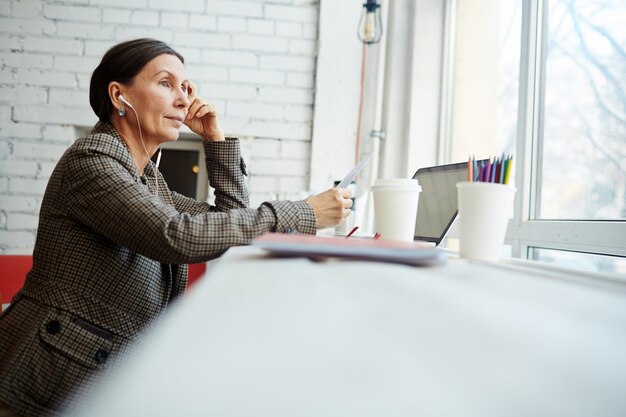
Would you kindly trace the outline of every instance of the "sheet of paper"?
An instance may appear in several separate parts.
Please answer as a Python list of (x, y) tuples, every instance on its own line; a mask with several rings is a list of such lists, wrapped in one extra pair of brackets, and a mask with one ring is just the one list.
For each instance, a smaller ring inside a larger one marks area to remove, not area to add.
[(339, 188), (347, 188), (349, 184), (353, 181), (363, 168), (369, 160), (372, 154), (371, 153), (362, 158), (362, 159), (341, 181), (337, 186)]

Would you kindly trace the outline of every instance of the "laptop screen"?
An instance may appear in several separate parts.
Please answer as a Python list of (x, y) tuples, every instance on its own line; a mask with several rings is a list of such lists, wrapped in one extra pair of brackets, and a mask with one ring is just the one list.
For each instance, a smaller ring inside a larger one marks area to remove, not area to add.
[(419, 168), (412, 178), (417, 179), (422, 189), (419, 198), (418, 209), (414, 236), (414, 240), (433, 242), (438, 245), (443, 239), (457, 216), (458, 207), (456, 183), (467, 180), (467, 162), (422, 168)]

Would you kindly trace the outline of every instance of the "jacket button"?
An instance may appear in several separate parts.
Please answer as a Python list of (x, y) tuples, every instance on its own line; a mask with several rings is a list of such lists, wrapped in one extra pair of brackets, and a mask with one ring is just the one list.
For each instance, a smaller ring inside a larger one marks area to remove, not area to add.
[(100, 364), (105, 364), (107, 361), (108, 357), (108, 353), (107, 351), (103, 349), (99, 349), (96, 353), (95, 358), (96, 362)]
[(50, 334), (56, 334), (61, 330), (61, 326), (59, 321), (55, 320), (51, 320), (53, 321), (48, 322), (46, 326), (46, 331)]

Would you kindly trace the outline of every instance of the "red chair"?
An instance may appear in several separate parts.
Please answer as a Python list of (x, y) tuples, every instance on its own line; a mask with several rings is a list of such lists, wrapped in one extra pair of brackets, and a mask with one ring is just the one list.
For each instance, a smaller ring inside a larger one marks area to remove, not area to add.
[[(5, 307), (10, 303), (14, 295), (23, 287), (26, 275), (32, 267), (32, 255), (0, 255), (0, 303)], [(203, 275), (206, 270), (206, 263), (199, 263), (197, 264), (189, 264), (188, 285), (191, 286)]]
[(199, 278), (203, 275), (207, 267), (206, 263), (198, 263), (196, 264), (189, 264), (188, 273), (188, 288), (195, 284)]
[(26, 275), (32, 267), (32, 255), (0, 255), (0, 303), (4, 304), (8, 304), (16, 293), (23, 287)]

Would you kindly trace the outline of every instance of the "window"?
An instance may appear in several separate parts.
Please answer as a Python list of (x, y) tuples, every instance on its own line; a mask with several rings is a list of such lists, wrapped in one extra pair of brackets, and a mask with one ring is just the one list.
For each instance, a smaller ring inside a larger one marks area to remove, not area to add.
[(600, 0), (477, 0), (463, 1), (449, 0), (447, 26), (451, 43), (444, 79), (450, 80), (444, 89), (442, 144), (446, 151), (441, 163), (463, 161), (471, 155), (481, 158), (508, 153), (514, 154), (516, 170), (514, 179), (517, 190), (515, 216), (509, 225), (507, 240), (514, 256), (552, 262), (595, 271), (623, 273), (626, 254), (626, 76), (626, 3)]
[(536, 218), (544, 219), (626, 219), (626, 2), (590, 0), (548, 0), (544, 8), (546, 39), (541, 71), (544, 75), (543, 108), (538, 139), (538, 169)]

